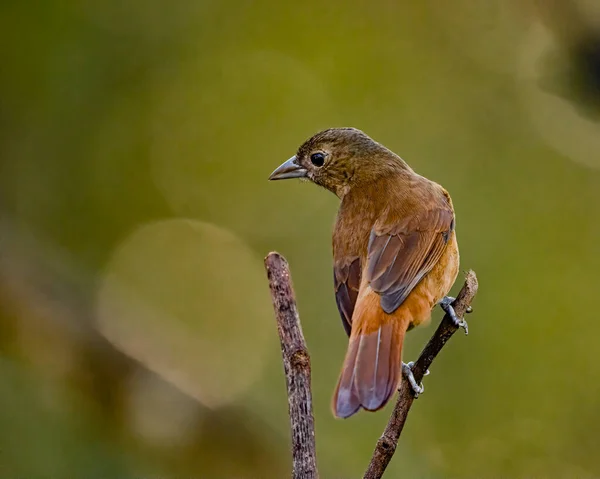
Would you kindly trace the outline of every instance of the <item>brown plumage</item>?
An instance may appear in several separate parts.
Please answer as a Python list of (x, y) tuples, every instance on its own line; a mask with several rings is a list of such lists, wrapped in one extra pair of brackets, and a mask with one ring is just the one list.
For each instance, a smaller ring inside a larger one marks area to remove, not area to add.
[(361, 408), (374, 411), (384, 406), (398, 387), (401, 376), (401, 353), (406, 331), (429, 320), (432, 308), (449, 292), (458, 274), (459, 255), (455, 232), (455, 218), (451, 198), (443, 187), (415, 173), (401, 158), (360, 131), (353, 128), (335, 128), (318, 133), (303, 144), (297, 154), (273, 172), (270, 179), (305, 177), (336, 194), (341, 200), (333, 235), (334, 284), (336, 301), (344, 327), (350, 338), (339, 381), (333, 397), (333, 413), (339, 417), (349, 417)]

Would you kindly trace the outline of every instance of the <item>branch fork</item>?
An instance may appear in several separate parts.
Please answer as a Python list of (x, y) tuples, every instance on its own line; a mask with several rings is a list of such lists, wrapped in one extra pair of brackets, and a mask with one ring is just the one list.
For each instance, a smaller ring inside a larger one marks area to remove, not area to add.
[[(265, 257), (265, 262), (281, 345), (287, 388), (290, 420), (292, 433), (293, 479), (317, 479), (319, 476), (316, 462), (314, 420), (312, 405), (310, 357), (302, 331), (288, 264), (284, 257), (274, 252)], [(409, 411), (415, 398), (414, 391), (405, 379), (400, 386), (397, 400), (385, 430), (377, 442), (368, 468), (364, 475), (364, 479), (377, 479), (381, 478), (394, 454)], [(410, 366), (415, 380), (419, 385), (433, 361), (450, 338), (460, 328), (447, 312), (418, 359)], [(471, 270), (466, 273), (465, 283), (452, 305), (457, 317), (462, 318), (466, 313), (472, 311), (470, 305), (479, 289), (476, 274)]]

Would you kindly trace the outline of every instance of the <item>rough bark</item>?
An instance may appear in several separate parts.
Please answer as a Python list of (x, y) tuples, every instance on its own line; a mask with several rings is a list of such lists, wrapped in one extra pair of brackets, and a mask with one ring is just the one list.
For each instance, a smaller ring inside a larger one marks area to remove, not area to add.
[[(377, 479), (382, 477), (385, 470), (392, 458), (395, 451), (409, 411), (415, 398), (408, 381), (402, 381), (399, 391), (398, 398), (393, 411), (384, 432), (377, 442), (370, 464), (363, 479)], [(458, 329), (450, 317), (446, 314), (435, 332), (423, 350), (413, 367), (413, 372), (416, 382), (420, 383), (425, 373), (441, 350), (450, 338)], [(453, 304), (454, 310), (459, 318), (465, 315), (478, 289), (478, 282), (475, 274), (471, 269), (466, 276), (465, 283)]]
[(319, 478), (316, 463), (314, 423), (311, 388), (311, 372), (310, 357), (307, 349), (300, 322), (288, 264), (286, 260), (277, 253), (270, 253), (265, 259), (265, 265), (267, 272), (280, 340), (287, 386), (289, 412), (291, 424), (293, 467), (292, 478), (297, 479), (306, 479)]
[[(281, 345), (287, 388), (292, 439), (293, 479), (318, 478), (315, 448), (314, 419), (312, 405), (310, 358), (302, 332), (288, 262), (279, 253), (271, 253), (264, 259), (269, 281)], [(415, 398), (408, 381), (402, 381), (395, 406), (384, 432), (377, 442), (370, 464), (363, 479), (378, 479), (382, 477), (394, 454), (409, 411)], [(413, 367), (413, 374), (419, 384), (425, 373), (441, 350), (458, 328), (447, 314), (423, 350)], [(469, 271), (466, 276), (465, 283), (453, 304), (457, 317), (462, 317), (468, 312), (471, 303), (478, 290), (478, 282), (474, 271)]]

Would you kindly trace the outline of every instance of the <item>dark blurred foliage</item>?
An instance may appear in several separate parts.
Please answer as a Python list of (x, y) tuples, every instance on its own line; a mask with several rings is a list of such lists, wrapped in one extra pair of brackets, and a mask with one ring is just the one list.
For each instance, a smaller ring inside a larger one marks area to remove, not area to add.
[[(597, 433), (600, 428), (597, 299), (600, 241), (600, 125), (598, 121), (598, 46), (600, 14), (596, 0), (364, 2), (166, 1), (154, 0), (40, 2), (5, 0), (0, 10), (0, 477), (200, 477), (221, 478), (286, 477), (290, 470), (287, 404), (278, 343), (261, 258), (273, 248), (285, 254), (291, 264), (305, 333), (312, 356), (318, 458), (323, 478), (361, 477), (391, 408), (339, 422), (331, 417), (329, 403), (347, 342), (333, 299), (330, 234), (338, 202), (330, 193), (296, 182), (267, 183), (268, 174), (314, 132), (330, 126), (357, 126), (401, 155), (420, 173), (443, 184), (453, 194), (463, 269), (475, 268), (481, 282), (468, 338), (457, 335), (435, 363), (424, 394), (414, 406), (388, 477), (507, 477), (590, 478), (600, 476)], [(409, 335), (404, 359), (414, 359), (433, 330), (422, 327)]]
[(574, 105), (578, 112), (592, 120), (600, 120), (600, 25), (599, 14), (594, 11), (598, 7), (586, 8), (585, 2), (558, 0), (538, 0), (536, 12), (544, 25), (554, 35), (554, 48), (550, 48), (546, 55), (545, 70), (540, 83), (543, 88), (564, 98)]

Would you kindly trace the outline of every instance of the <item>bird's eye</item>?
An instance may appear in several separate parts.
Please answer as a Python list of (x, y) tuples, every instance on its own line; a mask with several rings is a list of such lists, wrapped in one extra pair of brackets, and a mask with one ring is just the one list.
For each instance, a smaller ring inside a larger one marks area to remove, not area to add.
[(322, 167), (325, 161), (325, 155), (320, 152), (316, 152), (318, 153), (314, 153), (310, 156), (310, 160), (313, 165), (318, 167)]

